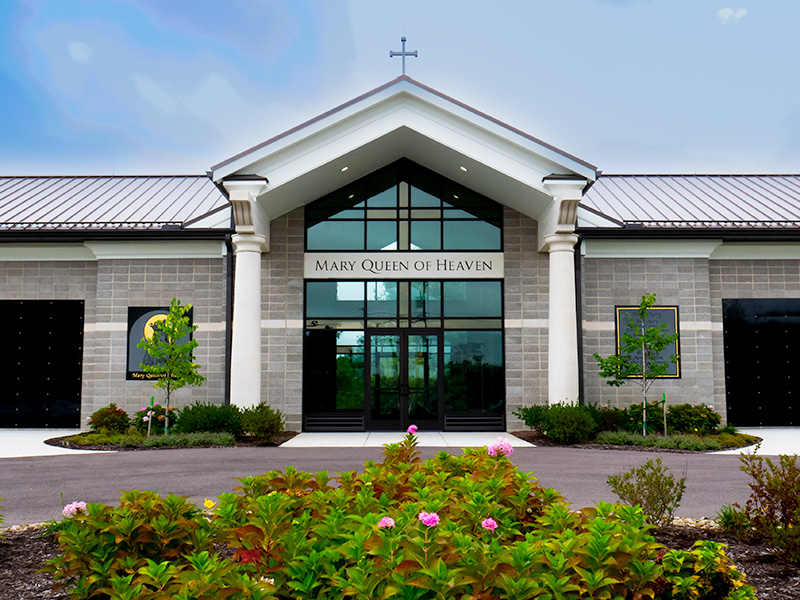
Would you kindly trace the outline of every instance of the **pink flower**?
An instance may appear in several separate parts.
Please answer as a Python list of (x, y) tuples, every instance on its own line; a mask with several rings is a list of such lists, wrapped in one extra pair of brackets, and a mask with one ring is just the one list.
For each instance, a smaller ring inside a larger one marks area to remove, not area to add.
[(415, 434), (418, 428), (417, 426), (412, 424), (412, 425), (409, 426), (407, 430), (407, 433), (411, 435)]
[(92, 418), (91, 417), (87, 417), (86, 420), (87, 423), (91, 423), (92, 422)]
[(388, 517), (383, 517), (378, 524), (378, 528), (391, 528), (395, 527), (395, 522), (392, 518)]
[(432, 527), (438, 524), (440, 520), (438, 514), (434, 513), (421, 512), (418, 516), (419, 520), (425, 525), (429, 527)]
[(144, 422), (148, 422), (150, 419), (150, 417), (148, 416), (144, 416), (143, 419)]
[(79, 512), (82, 512), (86, 510), (87, 506), (85, 502), (74, 502), (65, 506), (62, 511), (62, 516), (67, 517), (73, 516)]
[(481, 522), (481, 526), (485, 529), (493, 533), (495, 529), (496, 529), (498, 525), (496, 521), (492, 518), (488, 518)]
[(714, 410), (714, 409), (713, 405), (709, 404), (708, 406), (707, 404), (707, 408), (712, 411)]
[(139, 409), (139, 412), (143, 412), (147, 410), (147, 407), (143, 407)]
[(513, 448), (507, 439), (499, 436), (497, 442), (491, 445), (487, 448), (487, 452), (493, 457), (498, 456), (508, 456), (514, 452)]

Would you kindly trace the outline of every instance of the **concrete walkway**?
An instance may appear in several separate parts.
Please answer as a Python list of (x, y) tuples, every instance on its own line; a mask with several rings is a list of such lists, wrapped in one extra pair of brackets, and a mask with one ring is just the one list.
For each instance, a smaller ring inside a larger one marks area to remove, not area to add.
[[(46, 445), (43, 440), (80, 433), (78, 429), (0, 429), (0, 458), (50, 456), (95, 453), (100, 451), (75, 450)], [(328, 433), (302, 433), (280, 446), (284, 448), (373, 448), (401, 441), (406, 434), (399, 432), (334, 432)], [(536, 446), (505, 432), (433, 432), (417, 431), (420, 447), (454, 448), (487, 446), (497, 441), (497, 437), (505, 437), (514, 448), (532, 448)], [(739, 431), (764, 438), (758, 451), (760, 455), (776, 456), (780, 454), (800, 454), (800, 428), (744, 428)], [(749, 447), (742, 450), (730, 450), (712, 453), (716, 455), (737, 455), (743, 451), (753, 452), (756, 447)]]

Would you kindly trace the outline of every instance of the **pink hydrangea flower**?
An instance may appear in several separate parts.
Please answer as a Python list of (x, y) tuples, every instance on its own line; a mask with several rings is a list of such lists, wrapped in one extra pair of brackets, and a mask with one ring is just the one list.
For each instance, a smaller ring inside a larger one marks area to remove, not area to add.
[(481, 526), (485, 529), (493, 533), (495, 529), (496, 529), (498, 525), (496, 521), (492, 518), (488, 518), (481, 522)]
[(147, 410), (147, 407), (143, 407), (139, 409), (139, 412), (143, 412)]
[(487, 452), (492, 456), (508, 456), (514, 452), (513, 448), (507, 439), (499, 436), (497, 442), (491, 445), (487, 448)]
[(148, 416), (144, 416), (143, 418), (143, 422), (148, 422), (150, 419), (150, 417)]
[(63, 508), (62, 513), (63, 517), (69, 517), (73, 516), (79, 512), (85, 511), (87, 507), (86, 503), (81, 501), (82, 502), (74, 502), (67, 505)]
[(435, 513), (420, 512), (418, 516), (419, 520), (425, 525), (429, 527), (432, 527), (438, 524), (441, 518)]
[(379, 527), (377, 528), (391, 528), (395, 527), (395, 521), (390, 517), (383, 517), (379, 522), (377, 526)]
[(87, 423), (91, 423), (92, 422), (92, 418), (90, 417), (86, 417), (86, 421)]
[(417, 426), (412, 424), (412, 425), (409, 426), (407, 430), (407, 433), (412, 435), (415, 434), (418, 428)]

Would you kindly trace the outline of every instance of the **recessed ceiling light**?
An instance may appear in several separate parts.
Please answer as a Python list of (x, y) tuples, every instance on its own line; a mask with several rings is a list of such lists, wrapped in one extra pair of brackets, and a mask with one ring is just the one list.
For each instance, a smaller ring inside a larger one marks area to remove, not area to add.
[(467, 168), (463, 166), (460, 166), (460, 169), (465, 172), (467, 172)]
[(454, 194), (453, 197), (455, 199), (459, 199), (459, 198), (458, 196)]
[(350, 199), (354, 198), (354, 194), (352, 194), (348, 196), (348, 199)]
[(341, 168), (341, 172), (343, 172), (347, 171), (349, 167), (347, 166), (345, 166)]

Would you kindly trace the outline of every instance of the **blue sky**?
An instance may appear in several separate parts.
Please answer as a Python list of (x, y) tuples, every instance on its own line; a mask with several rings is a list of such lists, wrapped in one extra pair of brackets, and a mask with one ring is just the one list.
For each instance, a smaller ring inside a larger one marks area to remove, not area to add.
[(800, 3), (795, 0), (718, 0), (364, 0), (11, 0), (0, 3), (0, 174), (117, 174), (203, 173), (209, 166), (400, 75), (400, 59), (389, 59), (389, 50), (399, 50), (402, 34), (421, 56), (407, 60), (408, 75), (594, 164), (607, 173), (800, 173), (800, 78), (798, 74)]

